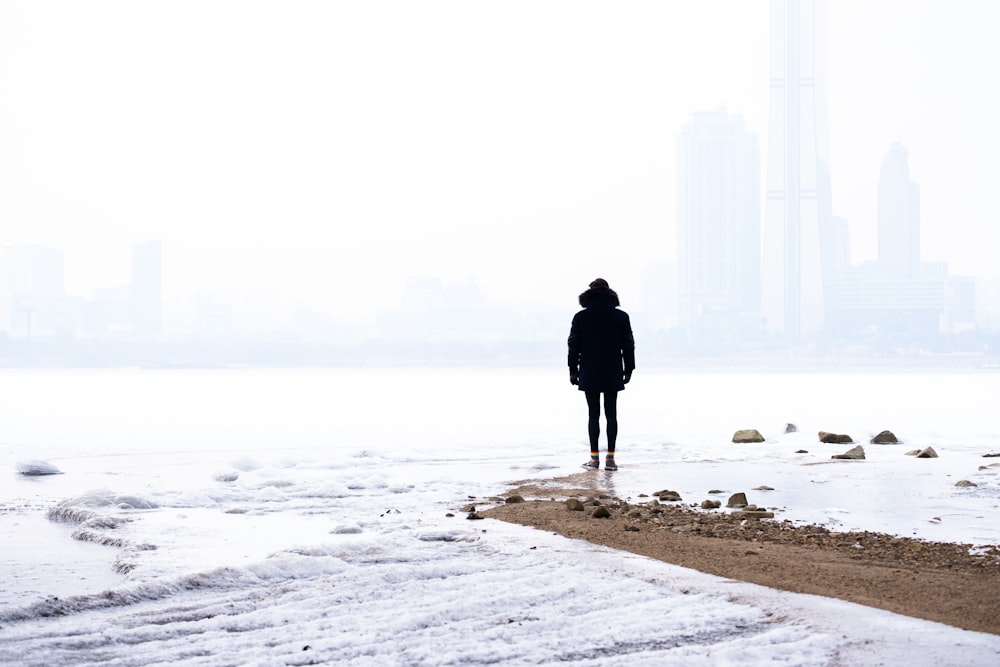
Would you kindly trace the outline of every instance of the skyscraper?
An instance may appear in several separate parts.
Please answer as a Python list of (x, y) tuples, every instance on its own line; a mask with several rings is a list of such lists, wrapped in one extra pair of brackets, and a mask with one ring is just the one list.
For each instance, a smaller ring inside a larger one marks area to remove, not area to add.
[(771, 0), (771, 51), (770, 118), (762, 282), (762, 312), (764, 328), (793, 338), (820, 331), (824, 325), (825, 283), (823, 241), (830, 233), (831, 212), (825, 98), (825, 5), (822, 0)]
[(34, 245), (30, 246), (8, 247), (0, 249), (0, 331), (18, 338), (47, 337), (71, 329), (64, 280), (64, 259), (61, 250)]
[(894, 143), (883, 159), (878, 187), (878, 259), (894, 276), (902, 278), (917, 278), (920, 273), (920, 229), (919, 188), (909, 177), (907, 151), (900, 143)]
[(760, 301), (760, 157), (757, 136), (746, 132), (742, 118), (721, 111), (696, 113), (681, 135), (678, 144), (678, 268), (681, 324), (709, 330), (735, 327), (738, 317), (758, 316)]
[(833, 326), (845, 333), (863, 332), (868, 337), (873, 332), (891, 336), (895, 345), (905, 341), (922, 342), (972, 326), (976, 319), (976, 287), (973, 278), (951, 275), (945, 262), (921, 262), (920, 235), (919, 187), (910, 180), (907, 149), (896, 142), (883, 158), (878, 186), (878, 260), (864, 263), (844, 273), (837, 285), (830, 313)]

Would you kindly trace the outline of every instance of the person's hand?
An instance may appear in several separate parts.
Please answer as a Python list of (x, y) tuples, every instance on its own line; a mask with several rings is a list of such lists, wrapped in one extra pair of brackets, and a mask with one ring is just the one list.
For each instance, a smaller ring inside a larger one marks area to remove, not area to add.
[(627, 385), (630, 381), (631, 377), (631, 371), (623, 373), (623, 383)]
[(575, 371), (570, 371), (570, 381), (572, 385), (579, 385), (579, 373)]

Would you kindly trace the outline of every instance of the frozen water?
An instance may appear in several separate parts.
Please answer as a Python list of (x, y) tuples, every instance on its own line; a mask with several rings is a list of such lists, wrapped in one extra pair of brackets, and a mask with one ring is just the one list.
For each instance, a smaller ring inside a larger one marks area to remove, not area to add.
[[(7, 664), (373, 664), (764, 664), (995, 664), (1000, 658), (1000, 639), (832, 600), (777, 592), (494, 521), (466, 521), (456, 508), (501, 493), (512, 481), (575, 474), (586, 455), (584, 401), (560, 371), (521, 370), (3, 371), (0, 398), (5, 406), (0, 467), (11, 471), (0, 496), (0, 662)], [(671, 487), (689, 502), (700, 502), (710, 489), (745, 492), (754, 504), (776, 507), (783, 518), (982, 545), (1000, 543), (998, 470), (984, 454), (1000, 451), (990, 414), (1000, 375), (992, 372), (783, 374), (650, 372), (637, 374), (620, 400), (619, 472), (593, 475), (622, 498)], [(833, 461), (829, 457), (851, 447), (818, 443), (818, 430), (848, 433), (867, 450), (866, 461)], [(18, 463), (35, 460), (59, 467), (61, 476), (24, 476)], [(737, 428), (760, 429), (768, 442), (735, 446), (729, 439)], [(868, 439), (885, 428), (904, 440), (900, 445), (868, 445)], [(904, 452), (933, 445), (941, 458), (916, 460)], [(955, 488), (958, 479), (973, 480), (977, 487)]]

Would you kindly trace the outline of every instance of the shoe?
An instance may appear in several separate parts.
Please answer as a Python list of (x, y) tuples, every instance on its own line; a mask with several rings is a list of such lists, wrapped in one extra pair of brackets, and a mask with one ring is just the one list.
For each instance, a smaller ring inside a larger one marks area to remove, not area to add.
[(608, 459), (605, 463), (605, 470), (614, 471), (618, 470), (618, 467), (613, 459)]
[(597, 470), (599, 468), (599, 461), (595, 460), (589, 460), (581, 466), (584, 468)]

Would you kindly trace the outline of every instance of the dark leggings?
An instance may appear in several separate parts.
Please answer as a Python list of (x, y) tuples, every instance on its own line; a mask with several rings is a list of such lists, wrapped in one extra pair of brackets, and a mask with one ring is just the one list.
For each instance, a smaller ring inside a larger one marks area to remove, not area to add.
[[(602, 392), (592, 391), (585, 392), (589, 412), (588, 425), (588, 431), (592, 453), (598, 451), (598, 442), (600, 430), (600, 396)], [(614, 453), (618, 429), (617, 418), (617, 391), (604, 392), (604, 409), (607, 425), (608, 453)]]

